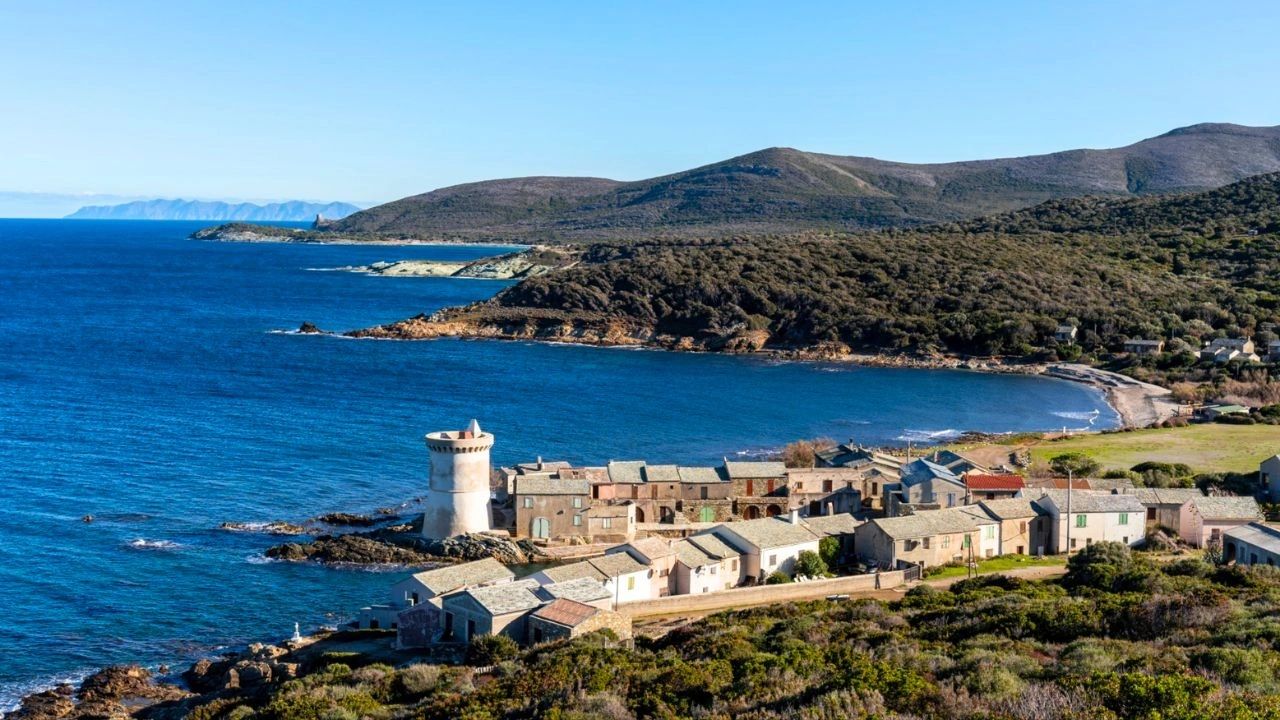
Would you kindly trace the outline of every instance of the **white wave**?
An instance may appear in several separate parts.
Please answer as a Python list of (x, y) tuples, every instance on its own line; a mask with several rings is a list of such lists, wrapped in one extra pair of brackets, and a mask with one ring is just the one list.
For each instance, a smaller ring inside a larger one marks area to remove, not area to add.
[(940, 430), (912, 429), (907, 429), (900, 435), (895, 438), (900, 441), (919, 442), (937, 442), (958, 437), (963, 433), (958, 430), (949, 428)]
[(84, 668), (40, 677), (24, 681), (0, 683), (0, 713), (5, 713), (17, 710), (20, 706), (21, 699), (29, 695), (53, 689), (65, 684), (77, 686), (85, 679), (98, 670), (90, 668)]
[(259, 552), (246, 557), (245, 560), (248, 564), (259, 565), (263, 565), (284, 562), (273, 558), (269, 558)]
[(137, 538), (127, 543), (128, 547), (137, 549), (154, 550), (173, 550), (182, 549), (182, 545), (171, 540), (157, 539)]
[(1089, 412), (1079, 411), (1061, 411), (1051, 412), (1052, 415), (1066, 419), (1075, 420), (1083, 420), (1087, 421), (1091, 427), (1100, 416), (1101, 410), (1094, 410)]

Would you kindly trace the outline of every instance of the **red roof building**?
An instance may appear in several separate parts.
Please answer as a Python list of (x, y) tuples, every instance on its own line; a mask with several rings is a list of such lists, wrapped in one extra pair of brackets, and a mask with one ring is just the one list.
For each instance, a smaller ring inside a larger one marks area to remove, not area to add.
[(1022, 476), (1011, 474), (1002, 475), (984, 474), (970, 474), (965, 476), (965, 483), (970, 496), (969, 501), (973, 502), (1013, 497), (1027, 486)]

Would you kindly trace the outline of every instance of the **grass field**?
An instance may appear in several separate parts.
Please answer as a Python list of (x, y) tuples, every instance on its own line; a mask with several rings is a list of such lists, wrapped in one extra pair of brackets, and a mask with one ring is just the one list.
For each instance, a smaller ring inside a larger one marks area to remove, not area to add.
[(1067, 452), (1077, 451), (1085, 453), (1100, 463), (1104, 469), (1128, 469), (1144, 460), (1188, 464), (1195, 472), (1256, 472), (1261, 461), (1280, 452), (1280, 426), (1268, 425), (1239, 426), (1208, 423), (1176, 428), (1078, 436), (1063, 440), (1038, 442), (1030, 447), (1033, 464), (1045, 465), (1052, 456)]
[[(979, 574), (998, 573), (1020, 568), (1054, 566), (1061, 566), (1065, 564), (1065, 556), (1049, 556), (1038, 558), (1019, 555), (1005, 555), (985, 560), (979, 561), (977, 570)], [(953, 577), (964, 577), (967, 573), (967, 568), (962, 566), (945, 566), (938, 573), (928, 575), (926, 579), (941, 579)]]

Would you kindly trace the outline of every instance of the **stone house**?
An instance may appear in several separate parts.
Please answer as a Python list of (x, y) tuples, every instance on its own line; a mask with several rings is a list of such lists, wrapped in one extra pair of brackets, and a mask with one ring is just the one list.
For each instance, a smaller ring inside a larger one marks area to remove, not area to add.
[(1077, 326), (1070, 324), (1060, 324), (1055, 328), (1054, 337), (1057, 342), (1066, 344), (1073, 343), (1077, 337), (1078, 331)]
[(884, 487), (898, 482), (901, 478), (903, 459), (848, 443), (820, 451), (816, 455), (816, 464), (820, 467), (842, 468), (855, 471), (858, 475), (860, 495), (860, 501), (865, 508), (880, 511), (884, 509), (883, 494)]
[(1148, 527), (1162, 526), (1172, 530), (1181, 536), (1183, 532), (1181, 527), (1183, 506), (1195, 499), (1205, 495), (1197, 488), (1131, 488), (1123, 490), (1123, 494), (1131, 495), (1139, 500), (1145, 507), (1145, 522)]
[(856, 469), (846, 468), (792, 468), (787, 470), (788, 510), (799, 510), (804, 516), (813, 516), (856, 513), (861, 511), (861, 495), (862, 473)]
[(745, 578), (761, 581), (774, 572), (782, 572), (790, 575), (794, 574), (795, 560), (801, 552), (808, 550), (816, 553), (819, 549), (819, 538), (805, 527), (797, 513), (793, 512), (784, 517), (762, 518), (718, 525), (709, 532), (741, 554), (742, 573)]
[(1271, 362), (1280, 362), (1280, 339), (1268, 341), (1267, 350), (1267, 359)]
[[(686, 538), (676, 543), (677, 561), (674, 569), (676, 594), (692, 594), (736, 587), (746, 581), (741, 552), (727, 544), (714, 534), (705, 533)], [(694, 552), (683, 548), (691, 548)]]
[(1221, 542), (1223, 533), (1229, 529), (1264, 519), (1263, 514), (1256, 500), (1252, 497), (1218, 496), (1203, 496), (1192, 499), (1182, 506), (1179, 533), (1182, 539), (1196, 547), (1205, 547), (1211, 543), (1216, 544)]
[(568, 479), (541, 474), (516, 476), (512, 482), (513, 490), (512, 495), (516, 516), (514, 526), (515, 536), (539, 539), (559, 538), (573, 536), (585, 536), (589, 534), (586, 521), (587, 511), (592, 505), (590, 482), (584, 479)]
[(629, 643), (632, 637), (632, 625), (629, 616), (561, 597), (529, 613), (527, 624), (527, 643), (531, 645), (558, 640), (575, 638), (599, 630), (609, 630), (621, 641)]
[(1280, 565), (1280, 527), (1273, 523), (1251, 522), (1224, 531), (1223, 556), (1226, 561), (1244, 565)]
[(903, 563), (912, 563), (927, 567), (997, 555), (1000, 549), (999, 522), (977, 507), (958, 507), (947, 509), (922, 511), (909, 515), (873, 519), (857, 527), (855, 545), (857, 555), (863, 560), (884, 568), (895, 569)]
[(598, 579), (587, 577), (581, 577), (575, 579), (540, 586), (534, 592), (541, 599), (549, 602), (560, 598), (564, 598), (603, 609), (613, 609), (613, 596), (609, 589)]
[(542, 600), (533, 592), (538, 586), (537, 581), (528, 578), (498, 585), (468, 589), (444, 596), (442, 605), (443, 615), (442, 641), (466, 644), (473, 638), (486, 635), (503, 634), (518, 642), (524, 642), (526, 637), (526, 616), (532, 610), (542, 605)]
[(975, 503), (985, 500), (995, 500), (1016, 497), (1026, 486), (1025, 480), (1022, 476), (1014, 474), (986, 474), (970, 473), (965, 475), (963, 479), (967, 490), (966, 503)]
[(588, 578), (598, 581), (604, 586), (616, 603), (628, 602), (658, 597), (652, 586), (655, 574), (649, 567), (638, 562), (627, 553), (623, 552), (591, 558), (577, 562), (544, 568), (528, 577), (541, 585), (559, 584), (583, 578)]
[(389, 592), (389, 603), (362, 608), (358, 614), (356, 622), (358, 627), (364, 629), (399, 629), (404, 623), (399, 616), (406, 610), (424, 605), (413, 617), (424, 618), (427, 623), (438, 620), (433, 614), (438, 614), (440, 596), (463, 588), (496, 584), (513, 581), (515, 575), (505, 566), (492, 557), (481, 560), (443, 567), (413, 574), (392, 585)]
[(688, 522), (711, 523), (731, 520), (734, 512), (733, 499), (733, 484), (715, 468), (678, 466), (677, 471), (681, 490), (682, 506), (678, 508)]
[(921, 458), (903, 466), (900, 482), (885, 489), (885, 509), (887, 517), (909, 514), (913, 508), (946, 508), (964, 505), (967, 489), (961, 477), (943, 465)]
[(1054, 553), (1074, 552), (1095, 542), (1110, 541), (1132, 546), (1144, 541), (1146, 508), (1138, 499), (1131, 495), (1094, 491), (1072, 491), (1056, 490), (1049, 490), (1033, 501), (1050, 515), (1050, 543)]
[(1272, 502), (1280, 502), (1280, 453), (1262, 461), (1259, 466), (1259, 480)]
[(1152, 340), (1136, 338), (1125, 341), (1123, 347), (1125, 352), (1137, 355), (1155, 355), (1161, 353), (1164, 348), (1164, 342), (1161, 340)]
[(736, 516), (746, 520), (777, 516), (787, 513), (789, 503), (786, 484), (787, 469), (782, 462), (766, 461), (730, 461), (726, 459), (723, 464), (723, 472), (732, 486)]
[(637, 506), (629, 500), (614, 504), (594, 505), (587, 510), (586, 515), (587, 538), (593, 542), (627, 542), (635, 537), (637, 518)]
[(673, 571), (676, 561), (676, 553), (670, 540), (658, 537), (649, 537), (609, 548), (605, 551), (606, 555), (618, 553), (625, 553), (641, 564), (649, 568), (653, 575), (652, 580), (649, 584), (654, 597), (662, 597), (673, 593), (674, 582)]
[(1247, 356), (1254, 355), (1256, 348), (1252, 338), (1217, 338), (1210, 341), (1199, 353), (1200, 360), (1212, 360), (1218, 362), (1224, 362), (1242, 355)]
[(1000, 550), (997, 555), (1040, 555), (1051, 551), (1050, 541), (1051, 533), (1050, 518), (1032, 500), (1023, 497), (979, 501), (978, 505), (985, 513), (999, 523)]

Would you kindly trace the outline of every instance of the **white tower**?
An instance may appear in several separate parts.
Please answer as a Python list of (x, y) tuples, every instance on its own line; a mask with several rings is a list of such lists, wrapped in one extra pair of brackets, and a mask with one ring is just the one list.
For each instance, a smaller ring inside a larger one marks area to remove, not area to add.
[(462, 534), (491, 530), (490, 491), (490, 450), (494, 442), (494, 435), (482, 431), (477, 421), (473, 419), (467, 429), (460, 431), (445, 431), (429, 433), (424, 437), (430, 453), (430, 478), (423, 524), (423, 535), (428, 538), (441, 539)]

